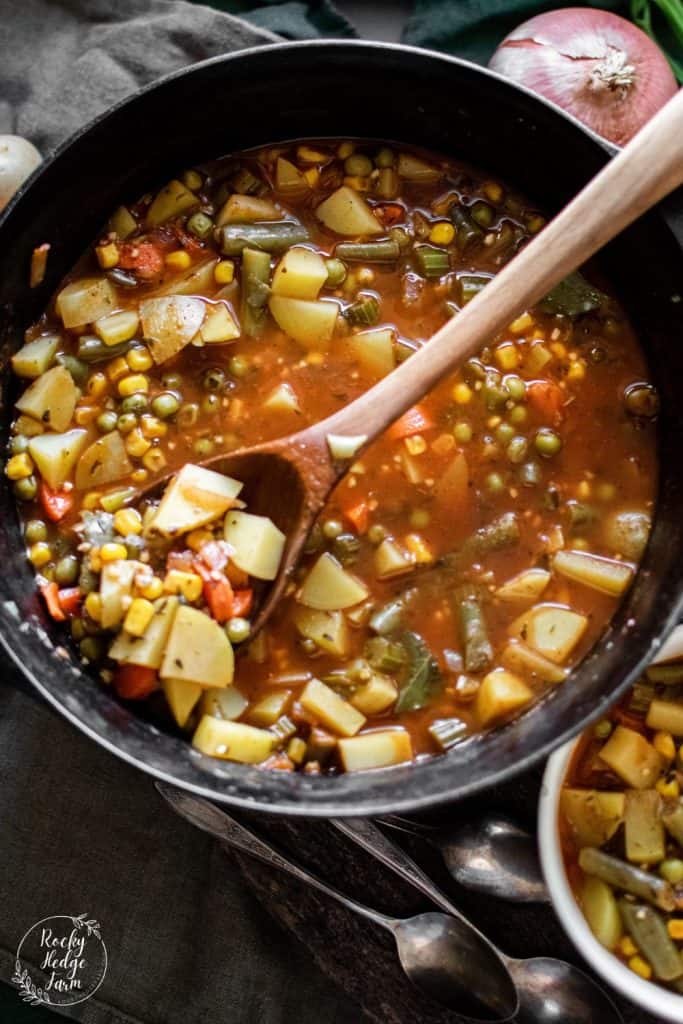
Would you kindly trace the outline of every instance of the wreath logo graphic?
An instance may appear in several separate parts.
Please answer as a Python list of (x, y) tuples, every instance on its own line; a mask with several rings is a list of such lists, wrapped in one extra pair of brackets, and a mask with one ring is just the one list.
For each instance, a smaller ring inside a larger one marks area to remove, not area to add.
[(84, 913), (76, 916), (58, 915), (42, 919), (30, 928), (19, 943), (12, 980), (19, 990), (19, 995), (24, 1002), (33, 1006), (45, 1005), (54, 1007), (75, 1005), (91, 997), (103, 981), (107, 967), (107, 951), (101, 936), (101, 927), (98, 921)]

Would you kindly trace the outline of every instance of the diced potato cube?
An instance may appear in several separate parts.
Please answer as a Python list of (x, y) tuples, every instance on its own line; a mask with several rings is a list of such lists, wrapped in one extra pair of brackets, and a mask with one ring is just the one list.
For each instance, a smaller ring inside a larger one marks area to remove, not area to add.
[(436, 181), (440, 179), (442, 175), (439, 169), (412, 154), (406, 153), (400, 153), (399, 155), (397, 168), (399, 177), (412, 182), (424, 183), (428, 183)]
[(532, 603), (539, 598), (550, 581), (551, 575), (548, 571), (538, 568), (531, 568), (521, 572), (496, 589), (496, 596), (500, 599), (507, 602), (527, 602)]
[(179, 727), (183, 728), (186, 724), (192, 711), (202, 695), (202, 687), (198, 684), (173, 678), (164, 680), (162, 685), (167, 700), (174, 717)]
[(224, 475), (192, 464), (186, 464), (168, 485), (158, 508), (146, 526), (146, 530), (160, 533), (166, 536), (176, 536), (205, 525), (223, 515), (234, 503), (243, 486), (240, 482)]
[(148, 228), (153, 228), (199, 205), (199, 198), (176, 179), (174, 179), (161, 189), (147, 210), (145, 223)]
[(378, 328), (371, 330), (363, 331), (348, 337), (347, 346), (350, 352), (358, 361), (364, 369), (374, 376), (383, 378), (395, 367), (394, 342), (394, 332), (392, 328)]
[(286, 382), (282, 382), (275, 388), (263, 402), (263, 408), (267, 409), (274, 412), (301, 413), (301, 408), (296, 393), (291, 385)]
[(334, 300), (309, 301), (273, 294), (269, 301), (270, 312), (281, 330), (308, 349), (326, 350), (334, 333), (340, 308)]
[(54, 359), (60, 344), (60, 339), (58, 335), (51, 334), (41, 336), (26, 344), (12, 356), (12, 369), (20, 377), (35, 379), (48, 370)]
[(304, 300), (316, 300), (328, 276), (326, 265), (321, 255), (313, 250), (302, 247), (292, 247), (284, 255), (277, 265), (272, 281), (272, 294)]
[(611, 838), (623, 822), (625, 799), (624, 792), (608, 792), (596, 790), (563, 787), (560, 797), (560, 808), (562, 814), (570, 826), (572, 837), (580, 847), (587, 846), (601, 846)]
[(253, 223), (263, 221), (277, 221), (283, 219), (283, 213), (272, 200), (261, 197), (238, 194), (232, 194), (223, 205), (216, 218), (216, 226), (221, 228), (224, 224), (233, 223)]
[(206, 344), (223, 343), (237, 339), (240, 335), (240, 329), (225, 301), (214, 304), (207, 304), (206, 311), (206, 317), (199, 332), (202, 342)]
[(683, 736), (683, 704), (677, 702), (658, 699), (653, 699), (647, 713), (646, 723), (649, 728), (668, 732), (677, 737)]
[(251, 724), (261, 727), (267, 727), (274, 724), (285, 712), (291, 700), (292, 695), (291, 691), (281, 689), (272, 692), (262, 697), (251, 706), (247, 716)]
[(141, 569), (143, 563), (133, 560), (119, 560), (103, 565), (100, 581), (101, 613), (100, 623), (104, 629), (110, 629), (120, 624), (124, 617), (126, 609), (126, 599), (131, 597), (133, 584), (136, 573)]
[(309, 189), (308, 184), (304, 176), (292, 162), (282, 157), (278, 157), (276, 164), (276, 190), (289, 196), (305, 194)]
[(338, 461), (352, 460), (367, 441), (367, 435), (344, 435), (328, 433), (326, 436), (328, 447), (332, 458)]
[(663, 766), (662, 759), (657, 751), (642, 734), (619, 724), (600, 751), (600, 758), (629, 786), (635, 789), (643, 789), (652, 788)]
[(610, 950), (614, 950), (623, 933), (623, 929), (618, 905), (612, 889), (603, 881), (595, 877), (587, 876), (583, 881), (579, 895), (582, 909), (591, 930), (600, 943)]
[(155, 615), (142, 637), (134, 637), (122, 630), (116, 637), (109, 651), (109, 657), (120, 662), (155, 669), (160, 667), (167, 640), (179, 603), (177, 596), (158, 599), (155, 603)]
[(314, 678), (309, 681), (300, 695), (299, 700), (303, 708), (311, 713), (325, 726), (339, 735), (347, 737), (354, 736), (360, 729), (366, 721), (365, 716), (353, 707), (333, 690), (319, 680)]
[(378, 577), (383, 579), (395, 576), (410, 571), (414, 567), (415, 559), (411, 553), (399, 547), (397, 543), (387, 537), (377, 548), (374, 555), (374, 564)]
[(200, 752), (210, 756), (247, 764), (263, 763), (270, 755), (276, 738), (272, 732), (241, 723), (219, 719), (206, 714), (201, 720), (193, 737), (192, 744)]
[(366, 201), (353, 189), (346, 185), (340, 187), (318, 206), (316, 210), (317, 217), (329, 230), (344, 236), (370, 236), (384, 233), (384, 228), (377, 219)]
[(365, 600), (368, 596), (369, 592), (366, 586), (354, 576), (346, 571), (338, 561), (329, 552), (325, 552), (317, 560), (305, 579), (298, 596), (299, 602), (311, 608), (322, 610), (336, 610), (351, 607)]
[(286, 540), (285, 536), (268, 517), (256, 515), (237, 510), (230, 510), (226, 516), (224, 530), (225, 540), (235, 549), (231, 559), (237, 567), (249, 575), (261, 580), (274, 580), (277, 574)]
[(409, 734), (402, 729), (370, 731), (360, 736), (338, 740), (338, 748), (342, 765), (345, 771), (351, 772), (391, 766), (413, 760), (413, 751)]
[(567, 658), (581, 639), (588, 625), (587, 617), (562, 606), (551, 604), (541, 604), (531, 609), (515, 620), (509, 627), (509, 635), (521, 637), (532, 648), (550, 660), (559, 664)]
[(369, 716), (377, 715), (385, 711), (395, 703), (397, 696), (397, 687), (392, 679), (376, 672), (368, 682), (358, 687), (350, 698), (352, 705), (364, 715)]
[(230, 720), (237, 720), (247, 708), (249, 702), (235, 686), (230, 686), (223, 688), (206, 688), (202, 694), (200, 708), (203, 714), (207, 714), (219, 718)]
[(214, 268), (218, 262), (218, 258), (212, 258), (198, 265), (189, 268), (184, 274), (175, 277), (171, 283), (158, 290), (157, 295), (169, 296), (174, 295), (203, 295), (212, 290), (214, 285)]
[(153, 358), (158, 365), (174, 356), (191, 342), (202, 326), (206, 313), (206, 304), (202, 299), (187, 295), (176, 294), (142, 300), (139, 309), (143, 333)]
[(305, 638), (313, 640), (321, 649), (333, 655), (344, 656), (348, 654), (350, 646), (350, 638), (348, 626), (344, 615), (339, 611), (329, 612), (313, 610), (299, 605), (293, 609), (293, 620), (300, 634)]
[(15, 406), (19, 411), (38, 420), (44, 425), (57, 432), (66, 431), (71, 423), (79, 393), (70, 373), (63, 366), (54, 366), (35, 380), (20, 397)]
[(495, 669), (485, 676), (477, 692), (475, 704), (476, 717), (481, 727), (485, 728), (497, 723), (524, 707), (532, 701), (533, 693), (527, 685), (518, 677), (503, 669)]
[(106, 345), (113, 346), (132, 339), (138, 330), (139, 320), (137, 312), (133, 310), (124, 310), (104, 317), (97, 320), (94, 325), (95, 331)]
[(13, 433), (23, 435), (27, 437), (35, 437), (45, 432), (44, 425), (30, 416), (21, 414), (16, 420), (14, 426)]
[(76, 429), (63, 433), (50, 433), (39, 435), (31, 439), (29, 443), (29, 453), (44, 480), (52, 490), (59, 490), (70, 475), (81, 452), (87, 440), (87, 431), (83, 429)]
[(625, 848), (627, 859), (636, 864), (655, 864), (663, 860), (666, 854), (666, 843), (663, 823), (661, 819), (662, 801), (660, 794), (654, 789), (645, 789), (641, 790), (629, 790), (625, 795), (624, 825)]
[(66, 328), (80, 327), (93, 322), (111, 313), (116, 309), (117, 301), (115, 289), (106, 277), (94, 278), (90, 277), (74, 281), (61, 290), (56, 299), (56, 309)]
[(173, 622), (160, 670), (161, 679), (172, 678), (198, 683), (203, 686), (218, 687), (231, 685), (234, 674), (234, 657), (231, 645), (223, 629), (205, 613), (189, 606), (180, 606)]
[(619, 596), (624, 593), (633, 578), (634, 570), (630, 564), (581, 551), (570, 551), (563, 550), (556, 552), (553, 561), (553, 568), (561, 575), (611, 596)]
[(115, 430), (92, 443), (79, 458), (75, 476), (75, 484), (78, 489), (83, 490), (108, 484), (129, 475), (133, 470), (133, 466), (128, 456), (120, 433)]
[(512, 640), (507, 644), (502, 653), (501, 659), (503, 666), (513, 672), (522, 676), (532, 676), (543, 682), (552, 683), (560, 683), (567, 678), (568, 670), (552, 662), (547, 658), (518, 641)]

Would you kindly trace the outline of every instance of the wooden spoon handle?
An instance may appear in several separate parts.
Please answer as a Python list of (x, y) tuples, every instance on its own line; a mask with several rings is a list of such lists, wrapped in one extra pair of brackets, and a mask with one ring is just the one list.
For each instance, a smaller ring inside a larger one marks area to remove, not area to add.
[(635, 137), (465, 308), (433, 335), (428, 344), (354, 402), (306, 432), (323, 442), (327, 434), (366, 435), (363, 447), (384, 431), (392, 422), (427, 393), (447, 371), (454, 369), (521, 314), (650, 207), (683, 183), (683, 88)]

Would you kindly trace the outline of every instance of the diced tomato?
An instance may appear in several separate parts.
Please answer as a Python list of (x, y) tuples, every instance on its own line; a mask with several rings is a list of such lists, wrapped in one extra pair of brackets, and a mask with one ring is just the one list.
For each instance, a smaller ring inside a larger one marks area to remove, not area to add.
[(563, 419), (564, 413), (565, 395), (562, 389), (552, 381), (544, 380), (536, 380), (527, 384), (526, 391), (528, 403), (535, 412), (547, 423), (553, 425), (559, 425)]
[(58, 593), (58, 599), (61, 609), (67, 616), (71, 617), (77, 614), (80, 608), (83, 596), (79, 587), (74, 587), (60, 589)]
[(58, 588), (56, 582), (51, 582), (40, 586), (40, 591), (45, 601), (48, 611), (52, 618), (58, 621), (65, 621), (67, 617), (60, 604)]
[(232, 617), (243, 617), (248, 615), (252, 609), (253, 601), (253, 589), (244, 589), (233, 592), (232, 609)]
[(74, 496), (72, 491), (56, 491), (52, 489), (42, 480), (39, 486), (39, 499), (45, 515), (53, 522), (58, 522), (66, 516), (71, 510), (74, 504)]
[(369, 508), (366, 500), (364, 499), (352, 506), (343, 510), (343, 515), (359, 535), (366, 534), (369, 524)]
[(150, 668), (128, 664), (118, 666), (113, 678), (113, 685), (116, 692), (122, 699), (133, 700), (142, 699), (146, 697), (156, 689), (158, 685), (157, 670)]
[(422, 407), (415, 406), (410, 409), (388, 429), (386, 436), (391, 440), (400, 440), (413, 435), (421, 433), (432, 428), (434, 424), (432, 420)]
[(164, 255), (160, 248), (151, 241), (143, 241), (139, 242), (126, 242), (118, 244), (119, 256), (118, 266), (122, 269), (133, 271), (140, 279), (147, 280), (160, 276), (164, 268)]
[(395, 225), (405, 219), (405, 208), (399, 203), (382, 203), (376, 205), (374, 210), (379, 216), (385, 226), (390, 227)]

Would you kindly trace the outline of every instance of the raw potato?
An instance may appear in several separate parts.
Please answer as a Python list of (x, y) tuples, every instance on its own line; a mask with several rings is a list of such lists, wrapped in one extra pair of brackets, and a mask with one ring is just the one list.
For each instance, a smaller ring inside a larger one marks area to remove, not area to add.
[(329, 552), (324, 552), (318, 559), (306, 577), (298, 595), (299, 602), (313, 609), (332, 611), (351, 607), (367, 599), (369, 592), (363, 583), (345, 570), (342, 566)]
[(293, 163), (279, 156), (276, 163), (276, 183), (275, 187), (277, 191), (290, 196), (295, 195), (302, 195), (309, 191), (308, 182), (304, 176)]
[(324, 260), (320, 254), (309, 249), (301, 247), (293, 247), (287, 251), (277, 265), (272, 282), (272, 294), (304, 300), (316, 300), (321, 289), (325, 283), (328, 275)]
[(386, 767), (406, 762), (413, 761), (413, 752), (409, 734), (403, 728), (371, 732), (352, 738), (338, 740), (338, 748), (342, 765), (345, 771), (358, 771)]
[(374, 566), (379, 578), (383, 579), (395, 576), (411, 570), (415, 564), (415, 560), (411, 553), (399, 547), (397, 543), (387, 537), (377, 548), (374, 555)]
[(263, 403), (263, 408), (276, 412), (301, 413), (301, 408), (297, 396), (291, 385), (287, 382), (282, 382), (272, 391)]
[(281, 330), (308, 349), (326, 350), (334, 334), (339, 310), (337, 303), (330, 300), (312, 301), (272, 295), (269, 301), (270, 312)]
[(247, 707), (249, 702), (235, 686), (231, 686), (224, 688), (208, 688), (203, 691), (200, 704), (200, 710), (205, 714), (222, 719), (233, 720), (238, 719)]
[(275, 203), (269, 199), (239, 194), (233, 194), (228, 199), (219, 212), (215, 221), (217, 228), (229, 223), (253, 223), (263, 221), (277, 221), (283, 219), (283, 215)]
[(309, 681), (300, 695), (299, 701), (303, 708), (312, 714), (325, 726), (339, 735), (346, 737), (354, 736), (364, 724), (366, 720), (364, 716), (328, 686), (315, 678)]
[(83, 429), (74, 429), (64, 433), (49, 433), (36, 436), (30, 440), (28, 450), (42, 477), (52, 490), (59, 490), (70, 475), (87, 441), (87, 431)]
[(395, 703), (397, 696), (397, 687), (392, 679), (379, 673), (375, 673), (369, 681), (357, 688), (350, 699), (351, 704), (365, 716), (371, 716), (379, 714), (391, 707)]
[(538, 568), (532, 568), (521, 572), (496, 589), (496, 596), (500, 599), (507, 602), (527, 602), (532, 603), (539, 598), (549, 583), (551, 575), (548, 571)]
[(319, 220), (330, 230), (340, 235), (347, 236), (370, 236), (384, 233), (384, 228), (375, 217), (366, 201), (353, 189), (347, 186), (341, 186), (317, 207), (316, 214)]
[(173, 678), (211, 687), (223, 687), (231, 684), (234, 676), (234, 657), (231, 645), (223, 629), (203, 611), (182, 604), (178, 609), (169, 635), (160, 670), (161, 679)]
[(122, 630), (116, 637), (109, 651), (109, 656), (116, 661), (157, 670), (161, 664), (166, 644), (179, 604), (178, 598), (174, 596), (160, 598), (154, 602), (155, 614), (142, 637), (134, 637)]
[(656, 749), (637, 731), (618, 725), (600, 751), (600, 758), (629, 786), (637, 790), (652, 788), (662, 768), (662, 760)]
[(65, 432), (71, 423), (77, 401), (80, 393), (69, 372), (63, 366), (55, 366), (37, 378), (21, 396), (15, 405), (20, 412), (31, 416), (42, 424), (57, 432)]
[(442, 176), (441, 172), (436, 168), (412, 154), (400, 153), (398, 160), (398, 173), (399, 177), (412, 182), (425, 183), (433, 182), (439, 180)]
[(248, 725), (227, 720), (221, 720), (206, 714), (201, 720), (193, 737), (192, 744), (200, 752), (210, 756), (247, 764), (255, 764), (263, 762), (270, 756), (275, 742), (275, 735), (267, 730), (258, 729)]
[(176, 536), (207, 524), (222, 516), (234, 503), (243, 486), (240, 482), (219, 473), (187, 463), (167, 486), (157, 511), (146, 526), (147, 531), (160, 533), (166, 536)]
[(240, 328), (225, 301), (213, 304), (207, 302), (206, 309), (206, 316), (199, 333), (200, 338), (203, 344), (223, 343), (237, 339), (240, 335)]
[(532, 701), (533, 693), (527, 685), (518, 677), (502, 669), (496, 669), (485, 676), (477, 692), (475, 703), (475, 710), (478, 723), (484, 728), (500, 721), (512, 713), (522, 708)]
[(226, 516), (224, 530), (225, 539), (234, 549), (232, 560), (237, 567), (249, 575), (261, 580), (272, 580), (276, 577), (286, 540), (285, 536), (269, 518), (240, 511), (232, 510)]
[(508, 631), (511, 636), (520, 637), (532, 648), (553, 662), (560, 664), (566, 659), (583, 636), (588, 624), (586, 617), (565, 607), (552, 604), (541, 604), (531, 609), (515, 620), (510, 626)]
[(139, 309), (143, 333), (153, 358), (157, 364), (163, 363), (174, 356), (191, 342), (202, 326), (206, 313), (206, 304), (202, 299), (185, 295), (172, 295), (147, 299), (140, 303)]
[(611, 596), (621, 596), (633, 579), (634, 569), (630, 564), (581, 551), (571, 551), (561, 550), (556, 553), (553, 560), (553, 568), (563, 576)]
[(559, 683), (564, 681), (570, 671), (552, 662), (547, 658), (518, 641), (512, 640), (507, 644), (502, 653), (501, 660), (504, 667), (517, 674), (524, 676), (530, 675), (543, 682), (552, 683)]
[(678, 737), (683, 736), (683, 704), (672, 701), (667, 701), (655, 698), (651, 703), (647, 713), (646, 722), (647, 726), (654, 730), (660, 730), (669, 732)]
[(58, 335), (52, 334), (41, 336), (26, 344), (12, 356), (12, 369), (20, 377), (35, 379), (47, 371), (54, 360), (61, 340)]
[(349, 653), (350, 645), (350, 637), (348, 625), (344, 616), (340, 611), (330, 612), (318, 611), (300, 606), (296, 606), (293, 611), (293, 620), (300, 634), (305, 638), (313, 640), (320, 649), (334, 655), (343, 657)]
[(585, 916), (591, 930), (600, 943), (610, 950), (614, 950), (623, 933), (621, 918), (617, 902), (612, 889), (603, 881), (595, 877), (587, 876), (583, 882), (580, 893), (580, 903)]
[(133, 470), (133, 466), (126, 452), (123, 440), (118, 431), (113, 431), (94, 442), (87, 448), (78, 461), (75, 477), (75, 484), (77, 489), (83, 490), (93, 487), (98, 487), (118, 480), (130, 474)]
[(135, 574), (143, 568), (142, 563), (134, 560), (119, 560), (103, 566), (100, 579), (101, 615), (100, 623), (104, 629), (110, 629), (119, 625), (123, 620), (127, 607), (127, 601), (131, 597)]
[(625, 801), (624, 793), (565, 787), (561, 790), (560, 803), (561, 813), (569, 824), (573, 838), (580, 847), (589, 846), (600, 847), (611, 839), (623, 822)]
[(365, 370), (377, 377), (384, 377), (395, 367), (394, 344), (394, 332), (392, 328), (379, 328), (360, 332), (354, 335), (350, 335), (347, 341), (348, 348)]
[(218, 261), (218, 258), (212, 258), (199, 265), (192, 267), (180, 276), (174, 278), (173, 282), (162, 287), (156, 294), (160, 296), (183, 295), (196, 295), (201, 296), (214, 287), (214, 269)]
[(56, 299), (56, 309), (66, 328), (78, 327), (95, 321), (115, 311), (117, 303), (116, 292), (109, 280), (105, 277), (91, 278), (80, 279), (71, 283), (61, 290)]
[(628, 860), (635, 864), (655, 865), (665, 858), (666, 850), (664, 827), (661, 817), (662, 809), (662, 800), (660, 794), (654, 789), (645, 789), (641, 790), (630, 790), (626, 793), (624, 815), (625, 831), (624, 835), (626, 856)]
[(202, 687), (198, 684), (177, 679), (165, 679), (162, 685), (168, 704), (179, 727), (183, 728), (186, 724), (192, 711), (202, 695)]
[(145, 222), (148, 228), (156, 227), (171, 219), (179, 216), (183, 213), (188, 211), (199, 204), (199, 200), (195, 194), (188, 189), (178, 179), (173, 179), (159, 191), (148, 209)]

